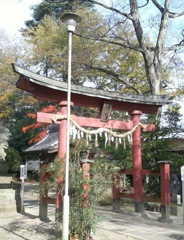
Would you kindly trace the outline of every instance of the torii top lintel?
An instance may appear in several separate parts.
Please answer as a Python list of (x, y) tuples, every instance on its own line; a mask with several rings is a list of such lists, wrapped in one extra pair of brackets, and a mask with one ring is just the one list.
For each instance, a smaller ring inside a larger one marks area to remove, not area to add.
[[(71, 85), (71, 101), (77, 106), (83, 106), (90, 107), (101, 108), (104, 102), (112, 103), (112, 109), (115, 110), (130, 112), (136, 110), (142, 111), (144, 113), (156, 113), (159, 107), (169, 102), (166, 95), (157, 96), (149, 95), (150, 96), (137, 95), (123, 94), (119, 92), (113, 92), (96, 89), (88, 87), (84, 87), (76, 85)], [(19, 79), (16, 84), (16, 87), (23, 90), (31, 93), (34, 98), (42, 100), (50, 101), (58, 103), (62, 101), (66, 101), (67, 97), (67, 83), (51, 79), (34, 73), (19, 66), (12, 64), (14, 71), (20, 75)]]

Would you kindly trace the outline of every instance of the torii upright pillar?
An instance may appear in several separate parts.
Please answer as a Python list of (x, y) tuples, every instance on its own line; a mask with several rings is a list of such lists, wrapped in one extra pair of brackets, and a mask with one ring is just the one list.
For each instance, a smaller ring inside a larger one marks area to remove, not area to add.
[(158, 161), (157, 163), (161, 164), (160, 165), (160, 178), (161, 184), (160, 182), (161, 192), (161, 217), (158, 218), (158, 221), (162, 222), (171, 223), (174, 221), (170, 218), (170, 163), (172, 162), (168, 161)]
[[(59, 127), (58, 146), (58, 157), (59, 161), (61, 161), (61, 170), (60, 168), (61, 174), (57, 180), (56, 199), (56, 217), (55, 215), (56, 220), (61, 220), (62, 218), (61, 214), (62, 212), (62, 194), (60, 191), (60, 186), (63, 182), (63, 175), (62, 171), (64, 170), (64, 165), (62, 166), (65, 162), (66, 152), (66, 138), (67, 132), (66, 134), (67, 129), (66, 125), (68, 120), (64, 119), (60, 122)], [(59, 103), (60, 109), (61, 116), (62, 115), (66, 115), (67, 113), (67, 101), (62, 101)], [(73, 105), (73, 103), (70, 104)]]
[[(143, 213), (142, 191), (142, 177), (141, 173), (142, 167), (141, 145), (141, 132), (140, 127), (136, 127), (138, 128), (133, 132), (132, 137), (132, 152), (133, 172), (133, 180), (134, 192), (134, 196), (135, 212), (142, 213)], [(131, 119), (133, 123), (133, 127), (134, 126), (140, 123), (140, 117), (142, 113), (143, 112), (139, 111), (135, 110), (135, 111), (130, 112)]]

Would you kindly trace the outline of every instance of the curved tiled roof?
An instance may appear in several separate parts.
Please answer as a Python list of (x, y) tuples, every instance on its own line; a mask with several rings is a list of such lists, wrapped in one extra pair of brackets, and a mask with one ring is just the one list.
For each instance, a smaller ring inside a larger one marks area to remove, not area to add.
[[(145, 113), (156, 113), (159, 107), (169, 102), (166, 95), (138, 95), (124, 94), (120, 92), (110, 91), (106, 91), (89, 87), (85, 87), (71, 84), (71, 91), (72, 95), (70, 100), (73, 101), (75, 105), (81, 106), (85, 106), (101, 108), (104, 101), (111, 102), (113, 110), (128, 111), (139, 110)], [(19, 88), (25, 91), (32, 93), (35, 98), (43, 100), (47, 100), (55, 102), (66, 101), (67, 87), (67, 83), (49, 78), (47, 77), (41, 76), (23, 68), (14, 64), (13, 65), (14, 71), (20, 75), (19, 79), (16, 84), (17, 88)]]

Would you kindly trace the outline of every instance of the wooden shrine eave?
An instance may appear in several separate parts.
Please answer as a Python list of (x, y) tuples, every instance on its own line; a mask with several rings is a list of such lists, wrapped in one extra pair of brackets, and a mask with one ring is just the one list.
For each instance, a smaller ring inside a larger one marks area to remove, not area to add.
[[(88, 87), (84, 87), (76, 85), (71, 85), (71, 101), (77, 106), (81, 106), (101, 108), (104, 102), (109, 102), (112, 106), (113, 110), (125, 111), (129, 112), (135, 110), (139, 110), (145, 113), (156, 113), (159, 107), (165, 104), (169, 103), (167, 96), (163, 95), (159, 96), (148, 95), (150, 96), (137, 95), (123, 94), (119, 92), (113, 92), (96, 89)], [(42, 100), (50, 101), (58, 103), (62, 101), (66, 101), (67, 97), (67, 83), (51, 79), (34, 73), (19, 66), (12, 64), (14, 71), (20, 75), (19, 79), (16, 84), (16, 87), (20, 89), (31, 93), (34, 98)]]

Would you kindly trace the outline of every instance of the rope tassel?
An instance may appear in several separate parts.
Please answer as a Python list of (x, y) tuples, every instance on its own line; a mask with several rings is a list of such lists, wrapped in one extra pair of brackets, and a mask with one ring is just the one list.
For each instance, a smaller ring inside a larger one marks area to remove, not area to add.
[(126, 141), (124, 137), (123, 140), (123, 148), (126, 149)]
[(118, 149), (118, 138), (116, 138), (115, 141), (115, 149)]
[(96, 147), (100, 146), (98, 144), (98, 136), (99, 135), (95, 134), (95, 147)]

